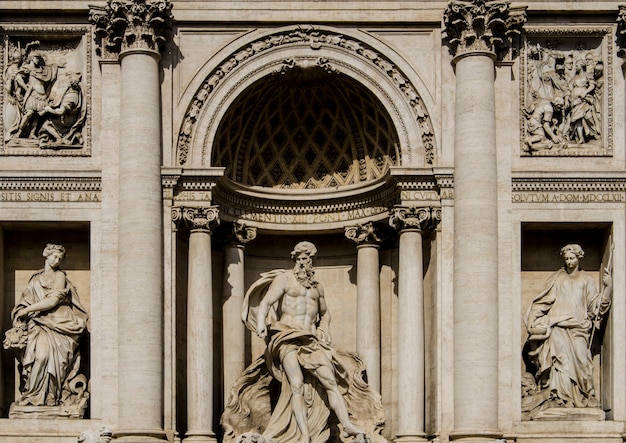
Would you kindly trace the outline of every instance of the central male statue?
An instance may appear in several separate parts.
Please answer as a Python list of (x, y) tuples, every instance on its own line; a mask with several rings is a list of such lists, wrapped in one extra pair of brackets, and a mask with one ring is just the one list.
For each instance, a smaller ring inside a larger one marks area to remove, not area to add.
[[(226, 442), (230, 439), (251, 440), (281, 443), (322, 443), (331, 440), (345, 440), (353, 437), (385, 440), (379, 435), (384, 418), (379, 395), (371, 390), (363, 378), (364, 365), (357, 355), (337, 352), (332, 348), (329, 331), (330, 315), (325, 302), (323, 286), (315, 280), (312, 262), (317, 253), (316, 247), (310, 242), (299, 242), (290, 255), (296, 264), (293, 270), (277, 270), (266, 273), (248, 290), (244, 302), (243, 319), (247, 326), (267, 342), (266, 353), (250, 366), (233, 388), (229, 402), (222, 418)], [(280, 394), (277, 401), (270, 398), (276, 383), (280, 383)], [(330, 417), (332, 410), (340, 427)]]

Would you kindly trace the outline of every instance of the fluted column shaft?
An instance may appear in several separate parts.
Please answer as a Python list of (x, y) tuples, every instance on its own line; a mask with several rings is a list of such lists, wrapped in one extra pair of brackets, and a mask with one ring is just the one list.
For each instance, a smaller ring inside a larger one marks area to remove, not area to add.
[(381, 382), (380, 315), (380, 281), (378, 236), (377, 238), (370, 223), (369, 225), (346, 228), (346, 235), (357, 243), (357, 301), (356, 318), (357, 330), (356, 343), (357, 351), (364, 360), (367, 366), (368, 382), (373, 389), (380, 393)]
[(246, 329), (241, 317), (245, 287), (245, 279), (244, 244), (256, 237), (256, 228), (246, 227), (237, 223), (233, 227), (233, 241), (224, 248), (224, 281), (222, 314), (223, 332), (223, 388), (225, 403), (228, 399), (230, 390), (234, 383), (241, 375), (245, 368), (245, 339)]
[(119, 226), (118, 235), (120, 248), (118, 258), (119, 329), (122, 333), (119, 342), (119, 426), (122, 434), (128, 433), (161, 438), (163, 426), (163, 325), (162, 250), (163, 236), (162, 232), (160, 116), (158, 53), (151, 51), (129, 51), (121, 55), (120, 175), (119, 184)]
[(191, 442), (214, 443), (216, 439), (213, 429), (214, 351), (214, 330), (213, 289), (211, 231), (219, 224), (218, 211), (216, 207), (206, 208), (184, 208), (181, 216), (191, 227), (189, 242), (187, 307), (187, 408), (188, 428), (184, 441)]
[(396, 442), (416, 442), (425, 441), (425, 345), (423, 267), (422, 249), (423, 235), (432, 223), (432, 210), (428, 208), (420, 208), (396, 207), (390, 221), (391, 225), (399, 229), (398, 307), (398, 416), (396, 438)]

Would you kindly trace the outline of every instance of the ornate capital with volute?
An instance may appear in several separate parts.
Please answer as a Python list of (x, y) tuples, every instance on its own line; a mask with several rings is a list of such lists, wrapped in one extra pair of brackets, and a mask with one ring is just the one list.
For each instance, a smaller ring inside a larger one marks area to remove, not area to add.
[(210, 207), (176, 207), (172, 208), (172, 221), (176, 223), (185, 222), (188, 224), (192, 232), (197, 231), (203, 231), (211, 233), (220, 223), (219, 216), (219, 210), (217, 206), (212, 206)]
[(348, 227), (345, 228), (345, 234), (347, 238), (355, 242), (358, 246), (365, 245), (375, 245), (380, 244), (382, 240), (378, 236), (375, 228), (372, 222), (367, 223)]
[(143, 0), (108, 0), (105, 7), (91, 7), (89, 19), (95, 26), (96, 38), (100, 47), (100, 55), (105, 58), (109, 58), (123, 51), (138, 49), (160, 52), (165, 46), (167, 34), (171, 28), (172, 13), (171, 15), (172, 3), (168, 0), (157, 0), (150, 2)]
[(620, 4), (617, 20), (616, 42), (619, 48), (617, 54), (621, 58), (626, 62), (626, 6)]
[(519, 35), (526, 20), (526, 13), (524, 8), (510, 8), (510, 0), (496, 0), (492, 1), (482, 0), (465, 1), (453, 0), (448, 5), (444, 13), (443, 22), (447, 43), (453, 55), (457, 57), (473, 53), (488, 53), (495, 57), (502, 57), (508, 52), (512, 42), (512, 38)]
[(393, 208), (389, 221), (390, 226), (400, 231), (407, 230), (415, 230), (424, 234), (431, 231), (441, 219), (441, 208), (425, 207), (415, 207), (397, 206)]
[(255, 239), (257, 235), (257, 228), (243, 224), (244, 223), (234, 222), (232, 228), (232, 237), (231, 242), (240, 245), (244, 245), (249, 242)]

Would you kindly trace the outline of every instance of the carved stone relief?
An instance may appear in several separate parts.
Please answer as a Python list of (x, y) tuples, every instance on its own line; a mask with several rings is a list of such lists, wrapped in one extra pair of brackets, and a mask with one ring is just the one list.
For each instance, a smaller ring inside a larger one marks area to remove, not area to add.
[(6, 155), (62, 155), (85, 156), (90, 154), (89, 114), (90, 54), (91, 44), (85, 36), (87, 28), (75, 28), (27, 29), (4, 29), (2, 77), (2, 153)]
[(574, 29), (528, 29), (525, 37), (521, 67), (521, 150), (522, 156), (603, 156), (612, 155), (612, 43), (608, 37), (608, 29)]

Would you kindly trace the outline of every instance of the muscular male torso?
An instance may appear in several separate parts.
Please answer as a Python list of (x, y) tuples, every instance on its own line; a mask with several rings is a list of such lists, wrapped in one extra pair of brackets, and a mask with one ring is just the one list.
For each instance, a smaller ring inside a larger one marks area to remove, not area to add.
[(283, 276), (285, 277), (283, 292), (279, 307), (280, 322), (285, 324), (293, 328), (306, 330), (315, 333), (317, 317), (320, 312), (320, 291), (317, 286), (307, 288), (298, 282), (292, 273), (287, 273)]

